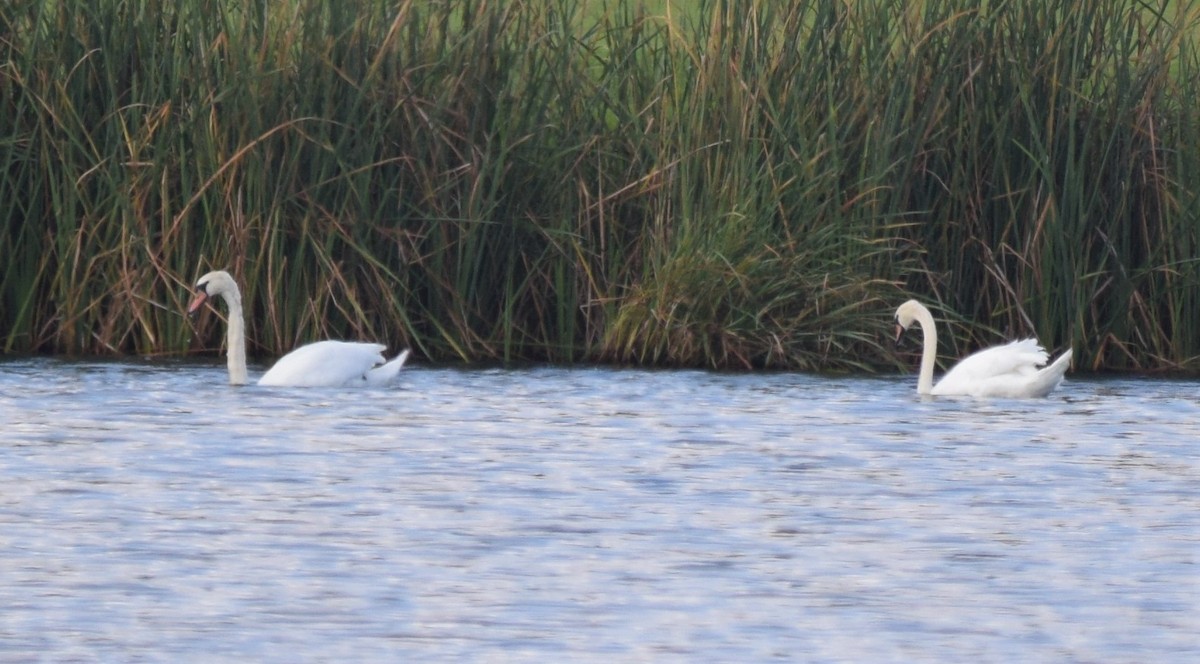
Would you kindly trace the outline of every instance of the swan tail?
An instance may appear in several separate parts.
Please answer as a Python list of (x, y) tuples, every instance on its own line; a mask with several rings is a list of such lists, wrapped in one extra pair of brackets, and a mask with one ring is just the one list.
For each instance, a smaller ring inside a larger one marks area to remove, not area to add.
[(1069, 348), (1046, 367), (1038, 371), (1035, 381), (1035, 396), (1045, 396), (1055, 389), (1062, 383), (1064, 375), (1070, 365), (1073, 349)]
[(372, 386), (380, 386), (385, 385), (395, 378), (405, 363), (410, 353), (410, 349), (405, 349), (398, 356), (384, 364), (372, 369), (365, 374), (365, 380), (367, 385)]

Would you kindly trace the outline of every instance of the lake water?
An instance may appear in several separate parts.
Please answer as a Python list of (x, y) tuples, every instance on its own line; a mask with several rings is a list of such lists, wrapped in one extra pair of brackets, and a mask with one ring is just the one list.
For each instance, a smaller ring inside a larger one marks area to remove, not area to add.
[(754, 662), (1200, 662), (1200, 382), (1072, 378), (1048, 399), (1031, 401), (920, 400), (913, 375), (876, 378), (596, 369), (455, 370), (410, 365), (392, 388), (377, 390), (230, 388), (221, 359), (202, 364), (0, 361), (0, 661), (505, 662), (509, 661)]

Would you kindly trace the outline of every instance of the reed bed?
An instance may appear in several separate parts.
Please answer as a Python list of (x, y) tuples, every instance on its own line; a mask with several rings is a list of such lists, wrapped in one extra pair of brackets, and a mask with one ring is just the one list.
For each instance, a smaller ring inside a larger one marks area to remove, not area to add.
[(193, 324), (180, 315), (191, 283), (208, 268), (228, 268), (243, 285), (252, 354), (270, 356), (321, 336), (380, 339), (439, 361), (605, 362), (703, 367), (868, 370), (907, 364), (891, 341), (891, 312), (910, 294), (932, 303), (952, 324), (943, 353), (960, 353), (1007, 336), (1036, 334), (1052, 349), (1074, 345), (1077, 368), (1195, 371), (1200, 342), (1188, 323), (1200, 319), (1200, 201), (1197, 8), (1193, 3), (1096, 0), (785, 2), (714, 0), (649, 8), (637, 2), (434, 0), (250, 3), (221, 0), (14, 0), (0, 7), (0, 338), (5, 353), (160, 354), (212, 351), (221, 343), (215, 315)]

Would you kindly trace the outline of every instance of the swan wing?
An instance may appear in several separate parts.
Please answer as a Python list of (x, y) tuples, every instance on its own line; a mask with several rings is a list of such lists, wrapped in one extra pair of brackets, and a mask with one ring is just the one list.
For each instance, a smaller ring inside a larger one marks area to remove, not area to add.
[(1071, 351), (1069, 350), (1058, 357), (1050, 366), (1030, 371), (1025, 370), (998, 375), (987, 381), (983, 381), (976, 385), (972, 395), (983, 397), (1016, 398), (1039, 398), (1047, 395), (1061, 384), (1064, 374), (1070, 363)]
[(932, 395), (966, 395), (980, 397), (999, 397), (1016, 398), (1043, 397), (1059, 385), (1070, 362), (1071, 350), (1067, 350), (1048, 367), (1042, 368), (1049, 356), (1035, 339), (1026, 339), (980, 351), (966, 358), (948, 372), (934, 388)]
[(1035, 339), (1026, 339), (981, 350), (965, 358), (947, 372), (932, 390), (933, 395), (963, 395), (984, 396), (978, 392), (989, 385), (1006, 384), (1011, 381), (1019, 381), (1037, 373), (1038, 367), (1046, 362), (1048, 355)]
[(331, 341), (319, 341), (298, 348), (282, 357), (257, 383), (266, 386), (302, 386), (317, 387), (340, 386), (357, 380), (362, 381), (371, 370), (384, 361), (383, 352), (387, 346), (374, 343)]

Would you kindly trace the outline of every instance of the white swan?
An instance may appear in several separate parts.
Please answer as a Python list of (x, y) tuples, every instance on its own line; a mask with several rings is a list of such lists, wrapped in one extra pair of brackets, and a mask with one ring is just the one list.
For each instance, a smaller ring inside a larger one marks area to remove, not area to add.
[(922, 395), (955, 395), (1015, 398), (1044, 397), (1060, 384), (1070, 363), (1072, 350), (1068, 349), (1048, 366), (1041, 368), (1049, 356), (1036, 339), (1026, 339), (978, 351), (962, 360), (945, 374), (937, 384), (933, 385), (933, 371), (937, 349), (937, 337), (934, 319), (927, 308), (915, 300), (909, 300), (898, 307), (895, 317), (897, 322), (896, 338), (914, 322), (921, 324), (923, 335), (923, 349), (918, 384), (918, 393)]
[[(328, 340), (308, 344), (294, 350), (283, 357), (259, 379), (258, 384), (265, 386), (305, 386), (384, 385), (395, 377), (402, 367), (409, 353), (407, 349), (387, 363), (383, 355), (386, 346), (375, 343), (335, 341)], [(229, 310), (227, 343), (228, 365), (230, 383), (236, 385), (246, 384), (247, 378), (244, 323), (240, 290), (231, 275), (224, 271), (213, 271), (202, 276), (196, 283), (196, 294), (188, 308), (189, 316), (195, 314), (204, 302), (216, 296), (223, 297)]]

